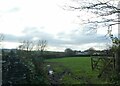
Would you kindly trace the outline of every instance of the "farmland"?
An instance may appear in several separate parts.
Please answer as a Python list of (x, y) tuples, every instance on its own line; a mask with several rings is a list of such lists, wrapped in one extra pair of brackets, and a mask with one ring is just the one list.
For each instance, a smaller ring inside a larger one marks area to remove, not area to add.
[(51, 80), (52, 83), (61, 84), (103, 84), (107, 83), (107, 81), (97, 77), (98, 73), (98, 71), (92, 71), (91, 66), (91, 64), (90, 57), (65, 57), (65, 58), (49, 59), (45, 61), (46, 65), (45, 63), (45, 67), (47, 70), (47, 65), (51, 65), (50, 66), (53, 71), (54, 78), (52, 77), (53, 80)]

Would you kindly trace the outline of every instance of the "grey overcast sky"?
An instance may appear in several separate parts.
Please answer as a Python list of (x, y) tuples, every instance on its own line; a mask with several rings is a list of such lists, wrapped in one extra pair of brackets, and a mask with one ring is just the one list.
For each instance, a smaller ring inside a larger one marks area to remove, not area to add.
[[(95, 15), (91, 15), (84, 12), (63, 10), (62, 7), (65, 3), (68, 3), (68, 5), (72, 3), (74, 3), (69, 0), (0, 0), (0, 33), (2, 33), (6, 36), (5, 37), (3, 44), (3, 47), (6, 48), (16, 48), (19, 44), (20, 41), (25, 40), (34, 40), (43, 39), (48, 41), (48, 43), (47, 50), (58, 51), (63, 51), (67, 48), (70, 48), (74, 50), (85, 50), (91, 47), (93, 47), (96, 49), (103, 49), (107, 48), (110, 41), (109, 39), (105, 37), (107, 30), (106, 28), (103, 29), (99, 28), (97, 32), (91, 32), (92, 34), (89, 33), (88, 35), (85, 31), (91, 27), (82, 25), (80, 19), (83, 18), (89, 18)], [(117, 33), (117, 29), (112, 32), (115, 34)], [(77, 16), (80, 15), (80, 14), (82, 15), (78, 18)]]

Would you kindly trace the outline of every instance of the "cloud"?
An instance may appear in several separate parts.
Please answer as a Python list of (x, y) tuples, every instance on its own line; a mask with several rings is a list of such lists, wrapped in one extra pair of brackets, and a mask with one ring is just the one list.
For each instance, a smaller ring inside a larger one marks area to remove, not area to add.
[[(63, 32), (59, 33), (58, 36), (60, 38), (66, 40), (69, 44), (78, 44), (76, 45), (82, 44), (95, 43), (105, 43), (111, 41), (108, 39), (103, 35), (93, 34), (95, 33), (91, 34), (87, 34), (77, 31), (73, 31), (68, 33)], [(67, 41), (67, 40), (68, 40), (69, 41)]]
[(48, 32), (40, 31), (40, 28), (38, 31), (38, 28), (34, 27), (30, 28), (26, 28), (22, 31), (23, 35), (22, 36), (18, 36), (11, 34), (4, 34), (5, 36), (5, 41), (16, 42), (18, 42), (19, 39), (19, 41), (22, 40), (33, 40), (35, 37), (42, 40), (42, 39), (45, 40), (43, 39), (47, 40), (51, 40), (49, 39), (53, 38), (52, 34), (46, 33)]
[(18, 42), (18, 39), (20, 39), (20, 37), (10, 34), (4, 34), (5, 36), (4, 41), (7, 42)]
[(91, 34), (86, 34), (83, 32), (78, 30), (74, 30), (66, 32), (61, 32), (55, 35), (44, 31), (43, 28), (32, 27), (28, 27), (26, 28), (21, 32), (25, 35), (21, 36), (17, 36), (10, 34), (5, 34), (5, 41), (10, 42), (19, 42), (25, 40), (32, 40), (34, 41), (39, 39), (40, 40), (46, 40), (48, 41), (48, 45), (50, 46), (57, 47), (65, 48), (66, 47), (71, 47), (75, 48), (76, 46), (76, 48), (81, 45), (94, 44), (95, 44), (96, 47), (96, 43), (99, 44), (104, 44), (109, 42), (111, 41), (104, 36), (105, 35)]
[(61, 32), (57, 34), (56, 35), (45, 32), (43, 28), (32, 27), (28, 27), (26, 28), (21, 32), (25, 35), (21, 36), (17, 36), (10, 34), (5, 34), (5, 41), (8, 42), (19, 42), (25, 40), (32, 40), (34, 41), (39, 39), (42, 40), (47, 40), (48, 42), (48, 46), (55, 48), (53, 49), (64, 50), (65, 48), (80, 49), (88, 49), (90, 47), (94, 47), (99, 48), (97, 47), (104, 48), (105, 48), (106, 45), (105, 44), (111, 41), (109, 39), (105, 39), (107, 38), (103, 35), (93, 34), (88, 34), (82, 33), (82, 31), (77, 30), (73, 30), (65, 32)]
[(7, 11), (10, 12), (15, 12), (20, 11), (20, 8), (19, 7), (15, 7)]
[(14, 8), (10, 8), (5, 10), (0, 10), (0, 13), (7, 13), (20, 11), (20, 8), (18, 7), (12, 7)]
[[(55, 49), (61, 50), (67, 47), (70, 47), (74, 49), (85, 49), (87, 45), (87, 47), (94, 46), (101, 43), (102, 45), (109, 41), (107, 41), (104, 37), (103, 34), (99, 34), (99, 35), (93, 32), (92, 33), (88, 35), (85, 33), (83, 33), (87, 31), (81, 31), (85, 28), (89, 29), (88, 28), (90, 27), (83, 27), (82, 25), (78, 26), (80, 25), (74, 23), (75, 19), (80, 20), (75, 16), (79, 15), (79, 12), (67, 11), (63, 10), (57, 6), (60, 3), (58, 2), (62, 3), (65, 1), (63, 0), (49, 0), (51, 1), (43, 0), (7, 0), (3, 1), (1, 0), (0, 7), (0, 12), (2, 11), (5, 13), (1, 13), (0, 18), (0, 24), (1, 32), (5, 33), (5, 40), (3, 41), (10, 42), (19, 42), (25, 40), (34, 40), (34, 41), (39, 39), (42, 40), (47, 40), (48, 42), (48, 46), (49, 46)], [(84, 15), (86, 14), (84, 11), (82, 18), (88, 17)], [(79, 21), (78, 21), (79, 23), (81, 22)], [(102, 33), (102, 32), (103, 31), (99, 32)]]

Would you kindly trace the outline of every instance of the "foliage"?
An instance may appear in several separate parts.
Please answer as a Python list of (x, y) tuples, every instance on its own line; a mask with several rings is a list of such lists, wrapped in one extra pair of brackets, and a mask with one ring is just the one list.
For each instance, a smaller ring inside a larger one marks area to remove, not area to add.
[[(44, 42), (41, 43), (43, 44), (38, 46), (41, 47), (38, 49), (42, 49), (41, 51), (37, 50), (39, 51), (33, 51), (34, 47), (34, 42), (28, 40), (24, 40), (19, 47), (19, 48), (13, 51), (12, 52), (12, 49), (10, 53), (5, 51), (3, 51), (3, 57), (7, 58), (5, 59), (13, 58), (13, 63), (14, 63), (16, 62), (14, 61), (17, 57), (19, 59), (21, 63), (20, 66), (23, 65), (24, 69), (19, 68), (14, 64), (12, 65), (15, 66), (16, 69), (15, 70), (18, 71), (18, 69), (20, 69), (20, 71), (28, 70), (24, 73), (28, 73), (27, 76), (28, 81), (25, 82), (25, 84), (48, 84), (48, 82), (43, 68), (44, 58), (43, 59), (44, 50), (46, 46), (45, 47), (46, 43), (44, 46)], [(13, 69), (12, 71), (13, 73), (12, 72), (11, 76), (9, 75), (6, 76), (8, 76), (11, 78), (15, 78), (15, 77), (15, 76), (12, 76), (13, 75), (14, 75), (14, 71)], [(12, 60), (8, 61), (7, 59), (5, 66), (7, 64), (9, 64), (10, 61), (10, 64)], [(15, 83), (18, 84), (22, 84), (20, 83), (24, 84), (24, 82), (22, 83), (21, 79), (20, 82), (21, 83), (17, 82)], [(8, 74), (10, 71), (5, 71), (6, 73), (4, 74)], [(21, 72), (17, 72), (18, 74), (19, 75), (20, 73)], [(20, 77), (16, 77), (19, 79)], [(6, 66), (8, 67), (10, 65)], [(5, 83), (6, 85), (6, 82)]]
[(2, 59), (3, 63), (2, 64), (2, 76), (3, 82), (2, 80), (3, 85), (10, 84), (29, 84), (30, 82), (30, 71), (28, 67), (24, 64), (23, 64), (19, 58), (20, 57), (16, 57), (18, 56), (13, 52), (12, 51), (8, 53), (5, 53), (3, 50), (2, 54), (3, 52)]
[(18, 49), (18, 54), (21, 59), (28, 67), (31, 71), (30, 80), (31, 78), (31, 84), (43, 84), (47, 83), (47, 81), (46, 77), (44, 73), (43, 67), (44, 59), (45, 59), (44, 56), (44, 51), (47, 45), (47, 41), (45, 40), (39, 40), (36, 42), (35, 42), (28, 40), (24, 40), (18, 48), (19, 50)]
[(31, 71), (30, 75), (30, 79), (31, 83), (29, 84), (46, 84), (47, 82), (46, 76), (45, 76), (43, 68), (43, 64), (44, 60), (41, 56), (41, 55), (38, 54), (40, 53), (30, 51), (26, 52), (24, 51), (25, 54), (24, 55), (23, 54), (24, 58), (22, 58), (22, 55), (19, 55), (23, 63), (27, 65), (27, 66)]
[(92, 48), (90, 48), (87, 50), (85, 51), (87, 51), (89, 55), (93, 55), (96, 50), (95, 49), (91, 47)]
[(72, 49), (68, 48), (66, 48), (65, 51), (65, 55), (67, 56), (71, 56), (75, 55), (75, 53)]
[(120, 72), (119, 74), (115, 72), (113, 72), (115, 73), (111, 75), (110, 82), (116, 86), (119, 86), (120, 84)]

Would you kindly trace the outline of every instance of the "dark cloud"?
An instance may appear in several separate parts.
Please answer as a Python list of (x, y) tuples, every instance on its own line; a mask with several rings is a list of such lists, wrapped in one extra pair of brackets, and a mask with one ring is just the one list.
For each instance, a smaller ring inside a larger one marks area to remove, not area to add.
[(81, 45), (83, 44), (94, 43), (105, 43), (110, 41), (108, 38), (103, 35), (93, 34), (86, 34), (79, 32), (77, 34), (75, 30), (75, 32), (73, 31), (68, 34), (66, 34), (63, 32), (58, 34), (59, 39), (60, 38), (63, 38), (67, 40), (68, 39), (70, 40), (65, 42), (67, 43), (65, 44)]
[(20, 10), (20, 8), (19, 7), (15, 7), (7, 11), (10, 12), (15, 12)]
[(53, 35), (42, 31), (38, 30), (38, 28), (34, 27), (30, 28), (26, 28), (22, 31), (24, 35), (22, 36), (18, 36), (10, 34), (5, 34), (5, 40), (4, 41), (14, 42), (18, 42), (24, 40), (33, 40), (34, 37), (35, 39), (35, 37), (41, 40), (44, 39), (42, 40), (46, 40), (50, 41), (54, 39)]
[(5, 35), (4, 40), (4, 41), (11, 42), (18, 42), (18, 39), (20, 39), (20, 37), (10, 34), (3, 34)]
[(20, 8), (19, 7), (15, 7), (13, 8), (9, 8), (5, 10), (0, 10), (0, 12), (4, 13), (15, 12), (20, 11)]
[(80, 45), (92, 43), (105, 43), (109, 41), (105, 36), (94, 34), (88, 34), (82, 33), (77, 30), (73, 30), (71, 33), (71, 31), (67, 32), (61, 32), (56, 35), (58, 36), (55, 36), (52, 34), (42, 31), (42, 30), (35, 27), (31, 27), (33, 28), (25, 28), (23, 31), (24, 35), (22, 36), (17, 36), (9, 34), (5, 34), (5, 41), (14, 42), (19, 42), (23, 40), (33, 40), (34, 37), (35, 39), (35, 37), (41, 40), (41, 39), (46, 40), (48, 41), (48, 45), (56, 47), (66, 47), (66, 45), (74, 45), (72, 46), (76, 45)]

